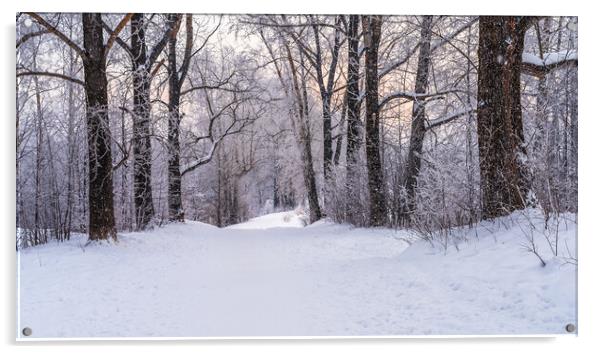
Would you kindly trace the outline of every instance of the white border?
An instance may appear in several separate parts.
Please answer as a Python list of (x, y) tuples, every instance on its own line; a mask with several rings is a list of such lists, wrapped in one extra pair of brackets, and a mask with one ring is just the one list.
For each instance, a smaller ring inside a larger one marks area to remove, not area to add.
[[(347, 353), (363, 353), (370, 349), (388, 352), (403, 350), (431, 353), (442, 351), (443, 346), (454, 346), (446, 350), (458, 350), (464, 353), (493, 353), (524, 352), (569, 353), (592, 352), (600, 340), (599, 329), (601, 295), (599, 270), (602, 248), (599, 218), (601, 161), (598, 151), (601, 151), (602, 118), (599, 113), (600, 59), (600, 13), (594, 6), (574, 1), (538, 1), (508, 0), (493, 2), (471, 2), (466, 0), (394, 1), (344, 1), (304, 0), (291, 3), (284, 0), (234, 0), (178, 2), (141, 1), (128, 3), (122, 0), (106, 0), (86, 4), (82, 1), (64, 0), (14, 0), (1, 3), (6, 53), (1, 56), (5, 88), (1, 105), (5, 110), (2, 133), (7, 139), (1, 139), (2, 149), (0, 166), (13, 166), (8, 173), (1, 174), (6, 197), (0, 213), (5, 232), (3, 236), (4, 253), (3, 290), (4, 313), (1, 330), (5, 352), (29, 352), (68, 353), (80, 353), (84, 344), (86, 353), (105, 353), (110, 350), (130, 351), (140, 349), (146, 353), (164, 353), (167, 345), (173, 352), (199, 352), (197, 346), (221, 352), (243, 349), (247, 352), (295, 352), (343, 350)], [(579, 151), (580, 157), (579, 180), (579, 314), (579, 336), (563, 335), (554, 339), (547, 336), (461, 336), (397, 337), (405, 339), (390, 339), (391, 337), (244, 337), (228, 338), (170, 338), (177, 341), (163, 341), (168, 338), (75, 338), (71, 341), (57, 340), (40, 342), (33, 339), (15, 342), (16, 260), (14, 249), (14, 117), (14, 46), (14, 12), (28, 10), (57, 12), (78, 11), (125, 12), (129, 11), (215, 13), (337, 13), (444, 14), (473, 15), (482, 14), (579, 15), (579, 42), (580, 58), (579, 81)]]

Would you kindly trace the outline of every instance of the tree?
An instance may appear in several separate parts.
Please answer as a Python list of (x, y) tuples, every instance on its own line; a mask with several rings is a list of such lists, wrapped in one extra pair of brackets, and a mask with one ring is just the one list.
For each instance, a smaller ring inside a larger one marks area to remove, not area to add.
[[(117, 37), (118, 44), (130, 55), (133, 79), (133, 136), (134, 182), (133, 186), (136, 230), (144, 230), (149, 224), (154, 216), (153, 196), (151, 179), (152, 163), (151, 136), (151, 104), (150, 91), (153, 67), (159, 56), (165, 47), (172, 33), (177, 22), (168, 20), (165, 31), (159, 41), (148, 51), (147, 47), (146, 32), (147, 22), (144, 14), (134, 13), (130, 22), (131, 42), (129, 46)], [(105, 24), (105, 29), (110, 28)]]
[(366, 121), (365, 125), (366, 137), (366, 156), (368, 176), (368, 182), (370, 201), (370, 226), (381, 226), (385, 224), (387, 219), (387, 214), (385, 202), (385, 194), (383, 188), (383, 175), (380, 151), (380, 134), (379, 101), (378, 53), (381, 34), (382, 20), (382, 16), (362, 16), (362, 25), (364, 33), (364, 47), (366, 48), (365, 61), (365, 81)]
[(532, 20), (528, 17), (516, 17), (502, 16), (498, 17), (482, 16), (479, 23), (478, 107), (477, 112), (482, 198), (482, 217), (487, 219), (505, 215), (515, 210), (524, 208), (527, 204), (527, 196), (529, 189), (526, 162), (521, 104), (520, 80), (525, 33)]
[(84, 85), (86, 96), (86, 113), (88, 148), (89, 189), (88, 194), (89, 216), (88, 232), (90, 241), (117, 239), (113, 209), (113, 172), (108, 113), (108, 99), (106, 69), (106, 62), (107, 56), (118, 35), (131, 18), (132, 14), (125, 15), (105, 44), (103, 34), (103, 21), (100, 13), (82, 13), (83, 37), (83, 49), (36, 13), (29, 13), (37, 22), (59, 38), (73, 49), (81, 58), (84, 68)]
[(287, 42), (284, 44), (286, 54), (292, 78), (295, 101), (297, 108), (297, 125), (301, 156), (305, 186), (307, 191), (310, 215), (310, 223), (317, 221), (322, 217), (317, 191), (311, 146), (311, 132), (309, 124), (309, 111), (307, 91), (304, 66), (304, 56), (302, 52), (299, 52), (300, 58), (299, 74), (298, 69), (294, 62), (291, 50)]
[(407, 159), (404, 184), (405, 190), (405, 202), (403, 207), (406, 220), (414, 211), (416, 202), (415, 199), (417, 182), (421, 166), (421, 157), (423, 146), (424, 137), (427, 129), (426, 124), (426, 115), (425, 111), (426, 107), (425, 97), (419, 95), (426, 93), (429, 83), (428, 77), (431, 58), (431, 29), (433, 16), (424, 16), (422, 20), (418, 60), (414, 91), (417, 95), (413, 104), (410, 143)]
[[(318, 84), (322, 104), (323, 126), (323, 170), (325, 182), (325, 189), (329, 188), (329, 184), (332, 183), (331, 178), (334, 153), (333, 154), (332, 115), (332, 111), (331, 104), (340, 49), (343, 43), (341, 36), (341, 32), (338, 26), (342, 23), (343, 16), (337, 16), (335, 21), (334, 38), (334, 43), (330, 45), (331, 51), (330, 55), (331, 57), (326, 76), (323, 71), (324, 61), (322, 45), (320, 39), (323, 35), (320, 31), (320, 26), (314, 17), (310, 16), (311, 25), (313, 32), (315, 44), (315, 53), (305, 51), (305, 55), (314, 68), (316, 73), (316, 80)], [(326, 77), (326, 83), (323, 81)]]
[(346, 190), (347, 194), (346, 213), (348, 222), (352, 222), (355, 217), (352, 210), (356, 208), (359, 201), (357, 195), (359, 186), (358, 179), (359, 177), (357, 164), (361, 145), (361, 129), (362, 123), (360, 115), (361, 113), (361, 102), (359, 86), (360, 65), (359, 44), (359, 27), (360, 17), (357, 15), (349, 15), (347, 35), (348, 41), (347, 82), (346, 92), (347, 112), (347, 136), (346, 159)]
[[(305, 62), (304, 51), (299, 48), (299, 41), (297, 44), (299, 59), (295, 60), (291, 46), (289, 42), (281, 33), (277, 33), (277, 37), (284, 49), (283, 56), (287, 66), (279, 65), (278, 57), (262, 30), (260, 30), (260, 36), (268, 52), (287, 101), (292, 103), (288, 111), (291, 123), (295, 134), (295, 138), (300, 156), (302, 169), (303, 181), (309, 207), (309, 214), (310, 224), (322, 218), (322, 212), (320, 207), (313, 163), (313, 158), (311, 146), (311, 135), (308, 98), (306, 82), (307, 71), (304, 66)], [(290, 74), (289, 81), (285, 76), (285, 71), (287, 67)]]
[(188, 72), (192, 50), (193, 35), (192, 30), (192, 15), (186, 15), (186, 41), (182, 64), (178, 69), (176, 52), (177, 40), (177, 35), (181, 20), (181, 15), (169, 14), (169, 20), (173, 25), (174, 30), (169, 37), (168, 46), (168, 84), (169, 88), (168, 119), (168, 151), (169, 155), (168, 166), (168, 215), (170, 221), (184, 221), (184, 211), (182, 206), (181, 187), (180, 156), (180, 139), (179, 135), (181, 115), (180, 114), (180, 105), (181, 89)]

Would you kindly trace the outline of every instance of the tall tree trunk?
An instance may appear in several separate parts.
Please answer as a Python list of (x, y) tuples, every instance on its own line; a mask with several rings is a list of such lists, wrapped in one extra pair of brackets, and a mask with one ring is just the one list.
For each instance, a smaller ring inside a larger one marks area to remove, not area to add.
[(217, 173), (217, 196), (216, 219), (216, 224), (219, 228), (223, 226), (222, 217), (222, 213), (223, 209), (222, 204), (222, 179), (223, 181), (222, 174), (223, 174), (222, 169), (222, 154), (221, 148), (217, 154), (217, 169), (216, 167)]
[(477, 110), (482, 197), (482, 217), (486, 219), (505, 215), (515, 210), (524, 208), (527, 202), (528, 178), (525, 163), (526, 152), (524, 141), (520, 94), (520, 78), (524, 37), (530, 18), (481, 16), (479, 27), (478, 112)]
[(362, 23), (364, 34), (364, 45), (366, 49), (366, 72), (365, 76), (366, 98), (366, 156), (368, 175), (368, 182), (370, 202), (370, 226), (380, 226), (385, 224), (387, 217), (386, 213), (385, 196), (383, 188), (383, 175), (380, 152), (380, 134), (379, 101), (378, 52), (381, 34), (382, 16), (362, 16)]
[[(33, 245), (37, 245), (41, 243), (45, 243), (40, 232), (42, 227), (41, 222), (41, 187), (42, 162), (43, 156), (42, 146), (43, 142), (43, 115), (41, 97), (41, 89), (39, 85), (39, 81), (37, 76), (34, 76), (34, 84), (36, 103), (36, 152), (35, 175), (34, 219)], [(35, 71), (37, 69), (36, 60), (34, 56), (33, 66)]]
[(575, 72), (571, 75), (574, 76), (571, 95), (569, 103), (570, 105), (570, 156), (571, 164), (570, 168), (571, 190), (570, 189), (571, 200), (569, 206), (569, 211), (577, 213), (578, 204), (578, 84), (577, 86), (578, 77)]
[(323, 120), (323, 160), (324, 186), (325, 190), (329, 188), (329, 184), (331, 180), (332, 170), (333, 157), (332, 126), (332, 119), (330, 109), (330, 94), (326, 93), (321, 93)]
[[(48, 223), (46, 229), (48, 229), (54, 234), (54, 238), (62, 242), (65, 238), (62, 232), (62, 224), (61, 219), (62, 216), (60, 198), (60, 194), (57, 180), (58, 180), (54, 163), (52, 147), (49, 135), (47, 133), (46, 140), (48, 163), (48, 183), (47, 185), (49, 197), (48, 196), (50, 208), (47, 213), (52, 221), (52, 223)], [(43, 129), (46, 131), (50, 131), (45, 121)]]
[(313, 166), (313, 159), (311, 145), (311, 135), (308, 112), (308, 101), (304, 71), (304, 64), (303, 53), (300, 49), (300, 59), (301, 78), (298, 77), (297, 68), (293, 59), (291, 51), (288, 44), (284, 44), (291, 73), (296, 106), (295, 115), (297, 119), (292, 119), (293, 125), (297, 132), (297, 141), (301, 157), (305, 189), (306, 189), (310, 216), (310, 223), (317, 221), (322, 217), (315, 178), (315, 172)]
[[(475, 197), (476, 193), (475, 182), (475, 167), (473, 155), (473, 123), (474, 115), (472, 112), (467, 114), (466, 145), (466, 150), (467, 154), (466, 159), (466, 175), (468, 190), (468, 207), (470, 215), (470, 223), (476, 222), (477, 216), (477, 211), (475, 207)], [(467, 60), (466, 65), (466, 90), (469, 94), (466, 95), (466, 103), (467, 107), (473, 107), (473, 101), (471, 75), (472, 63), (469, 58), (471, 57), (472, 49), (472, 27), (468, 27), (468, 33), (466, 47)]]
[[(406, 222), (414, 212), (416, 205), (415, 197), (416, 193), (417, 180), (420, 172), (424, 137), (426, 132), (425, 101), (424, 97), (416, 97), (413, 104), (410, 144), (408, 153), (406, 169), (404, 176), (405, 197), (404, 210), (404, 214)], [(431, 57), (430, 49), (431, 41), (431, 28), (433, 16), (424, 16), (422, 21), (418, 64), (415, 82), (415, 94), (421, 94), (426, 93), (429, 84), (428, 80)]]
[[(300, 128), (300, 135), (302, 144), (304, 172), (306, 187), (308, 194), (308, 200), (310, 212), (310, 224), (322, 218), (322, 213), (319, 202), (318, 192), (313, 164), (313, 156), (311, 146), (311, 134), (309, 112), (309, 108), (307, 88), (307, 80), (301, 79), (301, 90), (300, 103), (303, 107), (299, 124)], [(301, 54), (301, 77), (306, 78), (304, 66), (303, 54)]]
[[(569, 74), (569, 79), (571, 83), (571, 88), (569, 104), (570, 106), (570, 159), (571, 163), (570, 170), (571, 186), (570, 195), (571, 201), (569, 205), (569, 210), (576, 213), (578, 206), (578, 76), (576, 70), (571, 70)], [(571, 49), (574, 49), (576, 39), (574, 38), (576, 33), (572, 32), (569, 35), (569, 45)], [(571, 25), (577, 26), (577, 18), (573, 18), (569, 20)]]
[(131, 46), (133, 70), (133, 99), (134, 103), (133, 132), (134, 178), (134, 197), (136, 230), (143, 230), (148, 226), (154, 215), (154, 209), (151, 179), (152, 163), (150, 120), (151, 105), (150, 96), (150, 69), (147, 59), (147, 48), (145, 32), (144, 14), (137, 13), (132, 16), (131, 23)]
[[(170, 36), (168, 47), (168, 76), (169, 97), (168, 108), (169, 112), (168, 125), (168, 144), (169, 150), (168, 173), (168, 216), (170, 221), (184, 221), (184, 212), (182, 207), (181, 188), (180, 157), (180, 143), (179, 139), (180, 117), (179, 107), (180, 103), (180, 90), (176, 56), (177, 32)], [(170, 21), (176, 21), (175, 15), (170, 15)]]
[(355, 218), (353, 211), (357, 206), (359, 200), (358, 191), (358, 168), (357, 164), (361, 140), (361, 119), (360, 115), (361, 103), (359, 89), (359, 54), (358, 50), (359, 44), (359, 15), (349, 15), (348, 36), (347, 91), (347, 137), (346, 160), (346, 186), (347, 194), (346, 213), (348, 222), (352, 222)]
[[(73, 204), (74, 185), (73, 181), (74, 177), (74, 167), (76, 163), (75, 158), (76, 151), (75, 122), (74, 84), (70, 82), (71, 83), (67, 83), (68, 87), (68, 148), (67, 181), (67, 207), (65, 217), (65, 231), (66, 239), (69, 240), (72, 228), (73, 208)], [(69, 75), (73, 77), (75, 74), (75, 69), (76, 59), (75, 55), (71, 49), (69, 49)]]
[[(553, 183), (550, 166), (546, 162), (546, 157), (548, 150), (545, 143), (546, 126), (548, 121), (548, 99), (547, 76), (544, 75), (538, 78), (536, 103), (535, 124), (535, 130), (533, 138), (533, 154), (531, 157), (536, 175), (543, 177), (534, 181), (534, 189), (537, 194), (537, 197), (544, 209), (549, 210), (552, 205), (552, 197), (550, 187)], [(544, 54), (549, 51), (550, 47), (550, 18), (546, 17), (543, 21), (543, 26), (536, 26), (540, 60), (544, 58)]]
[(317, 221), (322, 217), (315, 178), (315, 174), (313, 166), (313, 158), (311, 148), (311, 135), (309, 129), (309, 125), (307, 121), (308, 116), (299, 121), (299, 132), (301, 147), (304, 181), (307, 192), (310, 214), (310, 223)]
[(88, 147), (89, 189), (88, 193), (89, 213), (89, 237), (91, 241), (117, 238), (113, 208), (113, 183), (112, 156), (109, 124), (105, 49), (101, 13), (83, 13), (82, 18), (84, 37), (84, 49), (87, 55), (84, 60), (85, 89), (87, 102), (86, 111)]
[[(322, 68), (323, 62), (322, 51), (320, 41), (320, 35), (318, 25), (312, 25), (316, 47), (315, 66), (322, 105), (323, 125), (323, 165), (325, 181), (326, 186), (331, 179), (334, 152), (333, 149), (332, 123), (331, 103), (336, 70), (337, 66), (339, 53), (342, 42), (340, 39), (340, 32), (338, 28), (335, 29), (334, 39), (334, 43), (332, 47), (332, 57), (326, 77), (327, 83), (324, 83), (324, 73)], [(336, 24), (340, 22), (341, 16), (336, 18)]]

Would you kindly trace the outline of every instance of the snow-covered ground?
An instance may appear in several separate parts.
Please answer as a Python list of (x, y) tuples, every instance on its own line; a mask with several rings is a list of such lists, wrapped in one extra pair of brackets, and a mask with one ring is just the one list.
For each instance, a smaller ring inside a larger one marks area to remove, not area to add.
[(495, 223), (482, 223), (478, 228), (457, 230), (466, 240), (444, 250), (438, 242), (433, 246), (423, 241), (414, 241), (410, 247), (404, 239), (413, 239), (407, 231), (353, 228), (324, 221), (305, 227), (298, 213), (286, 212), (267, 215), (224, 229), (197, 222), (165, 226), (146, 233), (121, 234), (119, 244), (85, 246), (83, 237), (61, 244), (50, 244), (20, 251), (20, 291), (19, 328), (30, 327), (34, 331), (30, 338), (51, 337), (121, 337), (166, 336), (170, 337), (229, 336), (307, 336), (465, 334), (561, 334), (568, 323), (576, 323), (576, 268), (569, 259), (575, 255), (576, 226), (568, 215), (559, 225), (559, 257), (553, 257), (545, 238), (536, 231), (534, 237), (547, 266), (542, 268), (537, 257), (524, 249), (531, 230), (544, 230), (537, 213), (530, 213), (534, 229), (523, 215), (516, 214)]

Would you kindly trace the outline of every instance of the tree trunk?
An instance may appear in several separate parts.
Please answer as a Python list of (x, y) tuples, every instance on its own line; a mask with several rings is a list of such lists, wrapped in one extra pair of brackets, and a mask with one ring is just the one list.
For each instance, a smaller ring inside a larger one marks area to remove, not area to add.
[(347, 194), (346, 213), (348, 222), (352, 222), (355, 218), (353, 210), (357, 208), (359, 199), (358, 190), (359, 186), (358, 181), (357, 163), (361, 141), (361, 119), (360, 115), (361, 103), (359, 89), (359, 55), (358, 51), (359, 41), (359, 15), (349, 15), (348, 38), (347, 89), (346, 98), (347, 96), (347, 137), (346, 160), (346, 186)]
[(529, 19), (512, 17), (497, 17), (484, 16), (480, 18), (479, 30), (478, 109), (477, 113), (482, 197), (482, 218), (487, 219), (505, 215), (517, 209), (523, 209), (526, 205), (528, 186), (525, 162), (526, 152), (524, 141), (520, 94), (520, 78), (524, 36)]
[(323, 92), (321, 95), (322, 104), (323, 122), (323, 167), (325, 190), (329, 188), (329, 184), (331, 180), (332, 170), (333, 155), (332, 140), (332, 121), (330, 109), (330, 94)]
[[(67, 207), (65, 217), (65, 229), (66, 239), (69, 240), (72, 229), (73, 208), (74, 181), (74, 167), (77, 162), (75, 160), (76, 149), (75, 124), (75, 113), (74, 90), (74, 83), (68, 83), (68, 146), (67, 182)], [(72, 49), (69, 52), (69, 76), (75, 76), (75, 67), (76, 59)]]
[(298, 119), (292, 118), (293, 127), (297, 130), (297, 141), (300, 153), (305, 187), (309, 206), (310, 219), (310, 223), (317, 221), (322, 217), (315, 178), (315, 174), (313, 166), (313, 159), (311, 145), (311, 133), (309, 123), (308, 108), (308, 101), (304, 68), (304, 60), (303, 53), (300, 49), (300, 60), (301, 78), (298, 77), (297, 68), (293, 59), (291, 51), (288, 44), (284, 44), (292, 77), (292, 82), (295, 98), (296, 108), (294, 116)]
[[(416, 97), (413, 104), (410, 144), (408, 153), (406, 170), (404, 176), (405, 197), (404, 210), (404, 218), (408, 221), (410, 216), (414, 213), (416, 203), (415, 199), (417, 182), (421, 167), (421, 157), (423, 146), (424, 137), (426, 132), (425, 101), (423, 97)], [(428, 79), (431, 55), (430, 51), (431, 33), (432, 16), (424, 16), (421, 29), (420, 46), (418, 60), (418, 65), (415, 82), (415, 94), (421, 94), (426, 93), (428, 86)]]
[(133, 101), (134, 105), (133, 130), (134, 179), (134, 197), (136, 230), (144, 230), (150, 223), (154, 215), (154, 211), (151, 178), (152, 159), (150, 121), (151, 104), (150, 97), (150, 68), (147, 62), (147, 48), (145, 34), (144, 14), (136, 13), (131, 20), (131, 46), (133, 70)]
[(105, 48), (103, 40), (103, 31), (101, 13), (83, 13), (82, 18), (84, 37), (84, 49), (87, 55), (84, 61), (85, 88), (87, 101), (86, 112), (88, 145), (89, 189), (88, 195), (89, 211), (89, 240), (117, 239), (113, 209), (113, 186), (112, 157), (109, 124), (107, 88)]
[(380, 130), (379, 107), (379, 95), (378, 88), (379, 84), (378, 71), (378, 52), (381, 33), (382, 20), (382, 16), (362, 16), (362, 22), (364, 33), (364, 45), (366, 48), (366, 72), (365, 76), (366, 98), (366, 152), (368, 176), (368, 182), (370, 202), (370, 226), (380, 226), (385, 224), (387, 217), (386, 213), (385, 196), (383, 188), (383, 174), (380, 153)]
[[(43, 152), (42, 154), (43, 134), (43, 123), (42, 125), (43, 115), (41, 101), (41, 90), (39, 86), (39, 82), (38, 77), (34, 76), (34, 85), (36, 101), (36, 152), (35, 175), (34, 220), (33, 245), (44, 243), (40, 231), (42, 227), (41, 222), (41, 184), (42, 164)], [(34, 56), (33, 66), (36, 71), (36, 61)]]
[[(302, 147), (304, 180), (308, 194), (308, 199), (310, 214), (310, 223), (313, 223), (322, 218), (322, 212), (319, 204), (319, 200), (313, 164), (313, 156), (311, 146), (311, 134), (309, 118), (309, 107), (306, 80), (301, 80), (301, 86), (302, 94), (299, 98), (303, 101), (299, 103), (304, 107), (301, 112), (299, 124), (300, 128), (300, 134)], [(303, 55), (301, 55), (301, 63), (302, 77), (305, 77), (303, 66)]]
[[(176, 58), (177, 33), (175, 33), (169, 38), (168, 49), (168, 73), (169, 99), (168, 108), (169, 112), (168, 125), (168, 144), (169, 150), (168, 173), (168, 216), (170, 221), (184, 221), (184, 212), (182, 207), (181, 188), (180, 157), (180, 143), (179, 139), (180, 117), (179, 107), (180, 103), (180, 89)], [(172, 15), (170, 20), (175, 21), (175, 16)]]

